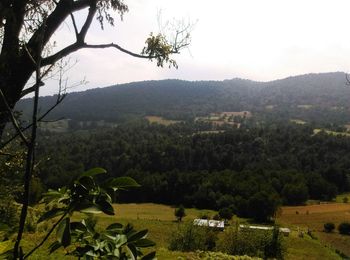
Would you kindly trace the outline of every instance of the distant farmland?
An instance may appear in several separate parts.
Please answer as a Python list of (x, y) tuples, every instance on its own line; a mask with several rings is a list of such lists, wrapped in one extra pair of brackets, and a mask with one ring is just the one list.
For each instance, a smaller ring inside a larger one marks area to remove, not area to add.
[(173, 124), (183, 122), (181, 121), (173, 120), (169, 120), (159, 116), (146, 116), (145, 119), (146, 119), (151, 123), (155, 123), (167, 126)]
[(350, 222), (350, 203), (327, 203), (329, 204), (286, 207), (282, 207), (282, 211), (277, 221), (282, 225), (286, 225), (291, 227), (295, 230), (299, 229), (305, 232), (309, 229), (320, 241), (324, 245), (338, 250), (350, 257), (350, 236), (340, 235), (337, 230), (331, 233), (327, 233), (323, 232), (323, 225), (328, 222), (333, 222), (337, 226), (342, 222), (346, 221)]

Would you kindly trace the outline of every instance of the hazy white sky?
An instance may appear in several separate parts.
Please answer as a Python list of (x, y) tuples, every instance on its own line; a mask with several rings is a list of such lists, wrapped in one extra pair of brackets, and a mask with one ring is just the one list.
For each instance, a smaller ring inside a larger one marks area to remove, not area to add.
[[(175, 57), (179, 65), (179, 69), (157, 68), (155, 63), (128, 56), (113, 49), (107, 50), (82, 50), (70, 56), (79, 62), (69, 72), (69, 85), (85, 78), (90, 83), (73, 89), (74, 91), (134, 81), (173, 78), (189, 80), (220, 80), (238, 77), (261, 81), (271, 80), (304, 73), (338, 71), (348, 72), (350, 68), (350, 0), (178, 0), (125, 0), (130, 10), (124, 17), (123, 21), (117, 19), (115, 28), (107, 26), (103, 32), (96, 23), (92, 26), (87, 39), (87, 43), (116, 43), (139, 54), (150, 31), (158, 32), (158, 23), (157, 14), (161, 9), (163, 20), (175, 18), (196, 22), (192, 35), (191, 47)], [(74, 41), (74, 34), (69, 19), (55, 36), (59, 47)], [(49, 82), (42, 94), (53, 94), (57, 89), (55, 82)], [(86, 13), (82, 12), (78, 18), (82, 19)]]

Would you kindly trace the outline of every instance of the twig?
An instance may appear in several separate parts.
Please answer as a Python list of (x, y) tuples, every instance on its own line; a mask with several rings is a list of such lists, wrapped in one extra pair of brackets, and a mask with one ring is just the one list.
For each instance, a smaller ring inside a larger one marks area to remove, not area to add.
[(24, 259), (28, 258), (29, 256), (44, 244), (47, 239), (48, 239), (51, 234), (55, 229), (68, 213), (68, 210), (67, 210), (58, 221), (54, 224), (50, 230), (39, 244), (32, 249), (31, 251), (26, 254), (23, 258)]

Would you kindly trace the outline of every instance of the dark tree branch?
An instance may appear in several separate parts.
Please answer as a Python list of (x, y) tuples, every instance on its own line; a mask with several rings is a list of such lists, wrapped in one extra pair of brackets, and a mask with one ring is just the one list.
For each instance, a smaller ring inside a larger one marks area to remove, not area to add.
[[(130, 51), (124, 48), (119, 45), (114, 43), (106, 44), (90, 44), (75, 42), (54, 54), (45, 58), (43, 58), (42, 63), (43, 66), (51, 64), (72, 53), (80, 49), (89, 49), (87, 48), (94, 49), (115, 48), (122, 52), (134, 57), (146, 59), (153, 59), (158, 57), (155, 55), (144, 55), (133, 52)], [(180, 52), (178, 50), (181, 48), (179, 47), (173, 49), (169, 54), (176, 54)], [(184, 45), (180, 47), (182, 48), (188, 45)]]
[[(32, 36), (28, 43), (31, 50), (37, 50), (40, 45), (41, 41), (41, 35), (44, 35), (42, 40), (43, 46), (45, 46), (53, 34), (70, 14), (85, 8), (89, 7), (92, 1), (97, 2), (92, 0), (80, 0), (76, 1), (66, 0), (60, 0), (57, 5), (53, 12), (47, 17), (45, 25), (44, 22), (39, 28)], [(36, 57), (38, 54), (32, 56)]]
[[(42, 122), (44, 121), (43, 119), (54, 109), (62, 102), (66, 95), (64, 94), (65, 95), (60, 95), (60, 96), (57, 100), (55, 104), (42, 115), (38, 118), (38, 122)], [(5, 142), (1, 144), (0, 145), (0, 149), (2, 149), (5, 147), (20, 135), (18, 133), (17, 131), (10, 139)], [(29, 129), (33, 126), (33, 124), (29, 124), (29, 125), (21, 129), (22, 133), (23, 132)]]
[(10, 116), (11, 121), (16, 130), (16, 131), (22, 140), (25, 144), (27, 147), (29, 144), (29, 143), (27, 139), (24, 135), (20, 127), (19, 126), (17, 121), (14, 115), (12, 110), (9, 105), (1, 89), (0, 90), (0, 94), (2, 101), (5, 105)]
[(86, 35), (91, 24), (94, 16), (96, 12), (97, 8), (96, 7), (96, 2), (93, 2), (90, 6), (88, 14), (85, 22), (78, 36), (77, 42), (78, 41), (83, 43), (85, 40)]
[(52, 227), (49, 231), (45, 236), (42, 241), (29, 252), (22, 258), (25, 259), (27, 258), (39, 248), (42, 246), (52, 233), (61, 222), (66, 216), (67, 215), (69, 211), (67, 210), (61, 217)]

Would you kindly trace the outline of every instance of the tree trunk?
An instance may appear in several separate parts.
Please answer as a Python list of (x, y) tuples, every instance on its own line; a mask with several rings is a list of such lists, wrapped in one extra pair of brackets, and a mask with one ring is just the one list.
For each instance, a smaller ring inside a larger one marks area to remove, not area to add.
[[(10, 108), (13, 109), (16, 103), (20, 100), (22, 91), (30, 77), (34, 71), (34, 67), (32, 61), (25, 57), (22, 57), (20, 61), (14, 61), (10, 62), (2, 61), (0, 63), (0, 88), (3, 93)], [(6, 125), (9, 121), (10, 117), (4, 102), (0, 99), (0, 140), (4, 141), (5, 137), (4, 134), (4, 130)]]

